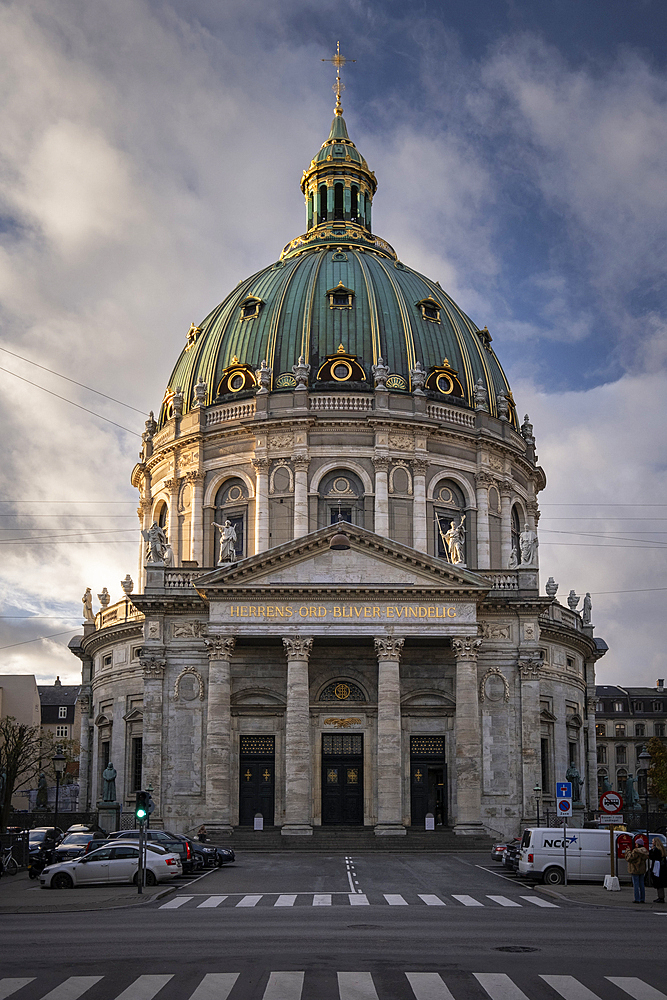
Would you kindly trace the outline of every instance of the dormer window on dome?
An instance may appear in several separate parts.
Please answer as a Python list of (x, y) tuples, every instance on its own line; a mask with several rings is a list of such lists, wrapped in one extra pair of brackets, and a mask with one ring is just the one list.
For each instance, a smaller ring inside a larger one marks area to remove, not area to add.
[(247, 296), (240, 304), (242, 321), (255, 319), (259, 316), (261, 309), (264, 304), (262, 300), (253, 296)]
[(253, 370), (250, 366), (239, 362), (238, 358), (234, 356), (230, 365), (224, 369), (217, 390), (217, 395), (220, 396), (230, 393), (237, 393), (242, 391), (255, 389), (257, 384)]
[(426, 379), (425, 389), (437, 392), (443, 395), (461, 398), (464, 396), (463, 388), (458, 378), (458, 372), (453, 369), (447, 358), (444, 358), (442, 366), (434, 366)]
[(344, 346), (340, 344), (336, 354), (327, 356), (326, 360), (319, 370), (317, 376), (318, 381), (343, 383), (348, 381), (357, 382), (366, 381), (366, 374), (357, 360), (357, 356), (346, 353)]
[(336, 287), (328, 290), (326, 294), (329, 300), (329, 307), (332, 309), (351, 309), (353, 305), (355, 291), (344, 286), (341, 279)]
[(430, 296), (417, 303), (417, 305), (421, 312), (422, 318), (427, 321), (438, 323), (440, 323), (440, 315), (441, 309), (440, 304)]

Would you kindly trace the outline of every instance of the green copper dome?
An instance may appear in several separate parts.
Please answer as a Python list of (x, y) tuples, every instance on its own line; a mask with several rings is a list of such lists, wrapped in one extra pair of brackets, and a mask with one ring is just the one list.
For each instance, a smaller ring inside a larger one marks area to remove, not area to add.
[[(420, 366), (427, 372), (426, 393), (434, 400), (474, 409), (474, 387), (480, 378), (487, 394), (490, 413), (496, 416), (498, 393), (508, 396), (510, 421), (516, 426), (516, 417), (508, 383), (492, 348), (488, 330), (479, 330), (437, 283), (400, 262), (392, 246), (370, 232), (370, 205), (377, 186), (374, 175), (349, 139), (342, 115), (336, 114), (330, 135), (302, 178), (308, 218), (308, 231), (285, 246), (280, 259), (239, 284), (200, 324), (189, 331), (186, 345), (171, 375), (160, 415), (160, 426), (171, 416), (171, 397), (179, 388), (183, 394), (183, 413), (195, 405), (195, 383), (206, 383), (206, 405), (244, 397), (257, 391), (254, 373), (264, 360), (272, 372), (269, 388), (273, 392), (291, 391), (297, 385), (292, 370), (302, 356), (310, 366), (309, 391), (373, 392), (373, 368), (382, 358), (389, 371), (387, 389), (405, 394), (414, 390), (411, 373)], [(349, 377), (339, 377), (346, 369), (334, 365), (337, 356), (348, 358)], [(230, 378), (236, 367), (244, 377)]]

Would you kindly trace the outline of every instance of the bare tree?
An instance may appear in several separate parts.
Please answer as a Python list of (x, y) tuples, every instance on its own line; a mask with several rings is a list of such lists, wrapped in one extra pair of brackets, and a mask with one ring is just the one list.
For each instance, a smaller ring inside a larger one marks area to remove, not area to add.
[(52, 762), (52, 758), (57, 748), (70, 760), (75, 760), (78, 755), (78, 743), (73, 740), (55, 740), (51, 731), (43, 732), (40, 727), (17, 722), (15, 718), (8, 716), (0, 720), (0, 831), (5, 831), (12, 809), (11, 802), (13, 795), (22, 788), (34, 787), (41, 770), (49, 777), (54, 778)]

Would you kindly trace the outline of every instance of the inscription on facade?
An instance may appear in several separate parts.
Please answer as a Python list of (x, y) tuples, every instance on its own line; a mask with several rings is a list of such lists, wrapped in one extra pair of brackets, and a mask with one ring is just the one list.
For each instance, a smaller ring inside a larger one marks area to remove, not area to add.
[(460, 610), (454, 605), (336, 605), (331, 604), (319, 605), (282, 605), (230, 604), (225, 608), (230, 618), (263, 618), (306, 619), (310, 618), (325, 619), (377, 619), (381, 620), (402, 619), (455, 619), (460, 616)]

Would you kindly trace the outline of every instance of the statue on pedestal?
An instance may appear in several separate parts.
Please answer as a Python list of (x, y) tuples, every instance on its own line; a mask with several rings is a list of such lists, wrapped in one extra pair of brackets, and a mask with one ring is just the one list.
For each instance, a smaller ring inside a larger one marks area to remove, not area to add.
[(213, 524), (220, 532), (220, 539), (218, 565), (235, 562), (236, 560), (236, 552), (235, 548), (237, 539), (236, 529), (228, 518), (223, 525), (213, 520)]
[(115, 780), (117, 776), (117, 773), (110, 760), (102, 774), (103, 780), (103, 802), (116, 802), (116, 789)]
[(566, 772), (566, 780), (572, 783), (572, 794), (573, 802), (576, 803), (581, 802), (581, 789), (583, 785), (583, 781), (576, 766), (572, 764), (568, 768)]
[(465, 534), (464, 523), (466, 515), (464, 513), (458, 525), (453, 521), (450, 522), (450, 528), (445, 534), (445, 539), (449, 552), (451, 564), (463, 564), (465, 560), (464, 551), (464, 538)]
[(164, 558), (168, 544), (167, 537), (163, 529), (155, 520), (148, 530), (142, 529), (141, 533), (147, 544), (146, 551), (146, 559), (147, 563), (164, 563)]

